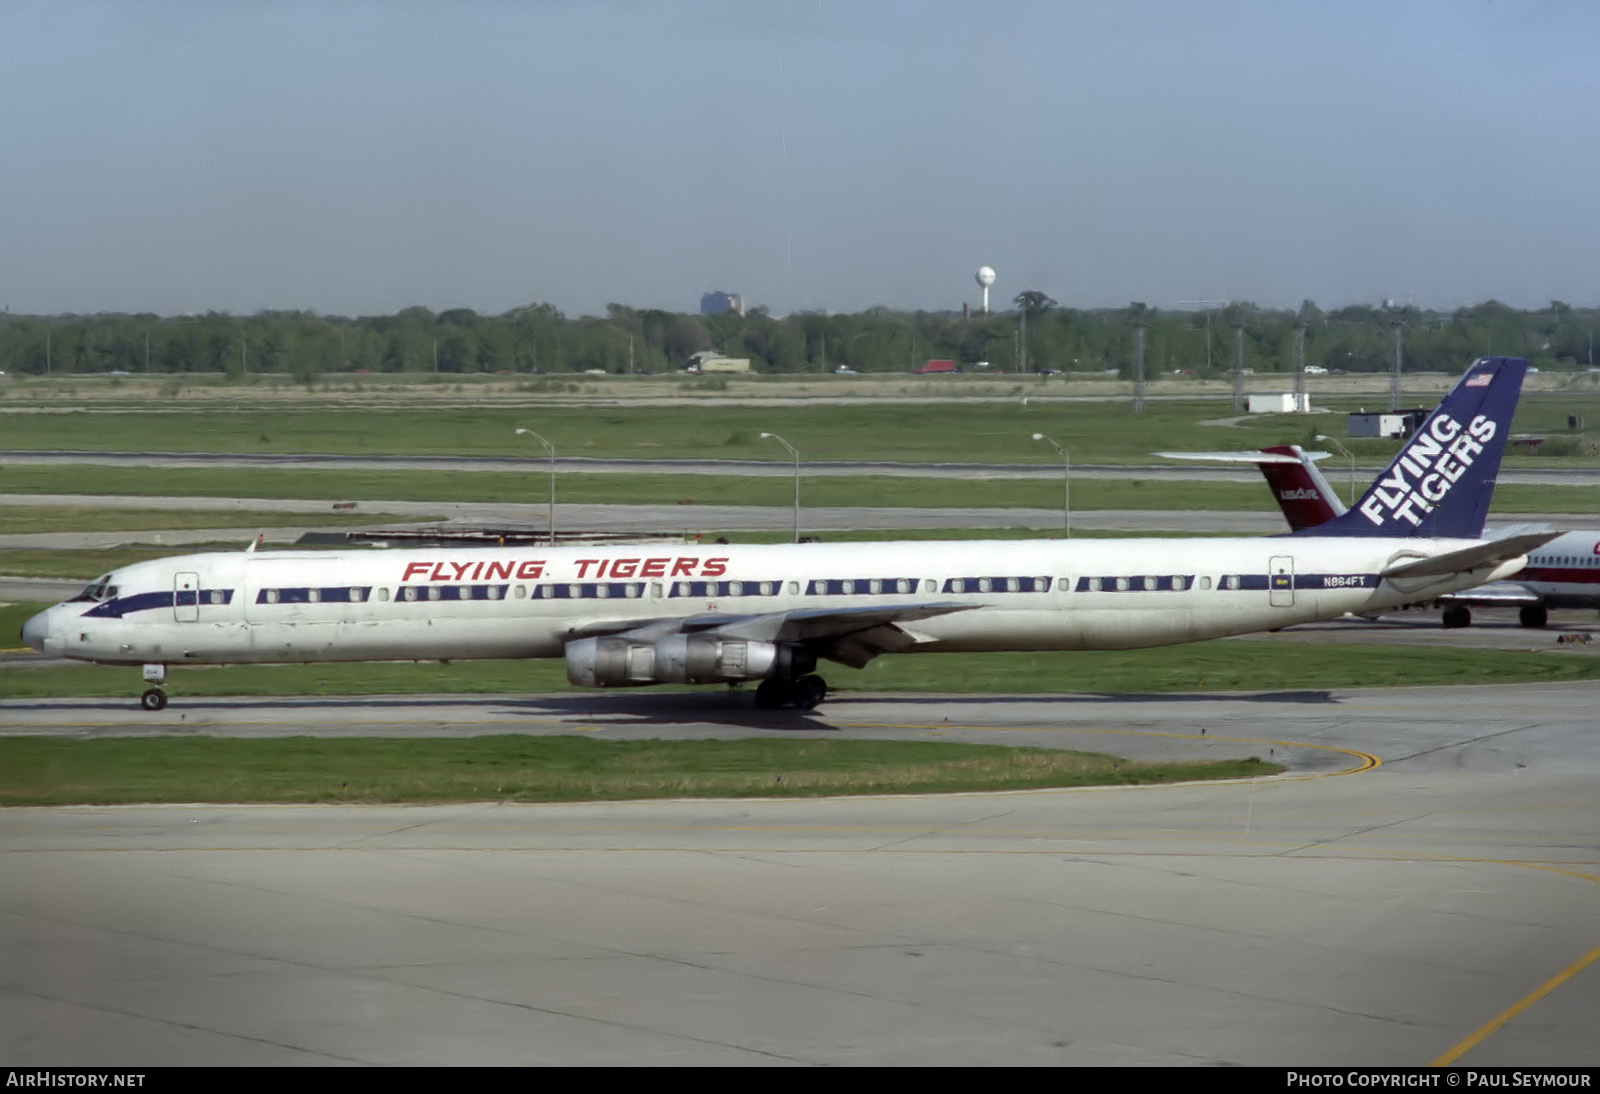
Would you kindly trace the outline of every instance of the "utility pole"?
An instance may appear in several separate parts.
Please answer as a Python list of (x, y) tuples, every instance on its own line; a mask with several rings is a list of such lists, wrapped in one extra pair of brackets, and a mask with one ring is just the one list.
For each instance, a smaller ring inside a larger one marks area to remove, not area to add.
[(1233, 371), (1233, 407), (1235, 412), (1242, 412), (1245, 406), (1243, 352), (1243, 330), (1244, 322), (1240, 317), (1229, 320), (1234, 331), (1235, 351), (1235, 359)]
[(1020, 335), (1018, 353), (1019, 364), (1018, 371), (1023, 374), (1028, 372), (1027, 332), (1026, 327), (1027, 312), (1026, 307), (1019, 309), (1021, 322), (1020, 327)]
[(1397, 411), (1401, 408), (1402, 396), (1402, 341), (1403, 321), (1398, 313), (1391, 320), (1393, 335), (1393, 362), (1390, 397), (1391, 411)]
[(1297, 411), (1305, 406), (1305, 349), (1306, 323), (1303, 318), (1297, 318), (1294, 327), (1293, 360), (1296, 407)]
[(1144, 363), (1146, 326), (1141, 320), (1135, 328), (1135, 347), (1133, 367), (1134, 376), (1133, 409), (1135, 414), (1142, 414), (1145, 409), (1145, 374)]

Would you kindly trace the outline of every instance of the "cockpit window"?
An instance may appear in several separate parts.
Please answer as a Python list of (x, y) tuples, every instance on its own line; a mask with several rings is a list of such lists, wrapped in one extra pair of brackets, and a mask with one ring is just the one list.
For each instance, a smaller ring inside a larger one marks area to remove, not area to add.
[(107, 574), (97, 579), (89, 585), (69, 602), (93, 601), (98, 602), (115, 598), (118, 590), (117, 586), (108, 585), (111, 575)]

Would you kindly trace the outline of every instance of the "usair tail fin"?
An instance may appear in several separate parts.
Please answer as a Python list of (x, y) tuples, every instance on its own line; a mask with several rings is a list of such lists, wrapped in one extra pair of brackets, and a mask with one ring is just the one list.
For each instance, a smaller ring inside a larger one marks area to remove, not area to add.
[(1527, 365), (1522, 358), (1493, 357), (1476, 360), (1352, 509), (1325, 524), (1295, 534), (1319, 536), (1480, 538)]
[(1293, 532), (1323, 524), (1346, 511), (1346, 507), (1314, 462), (1327, 456), (1327, 452), (1306, 452), (1299, 445), (1285, 444), (1247, 451), (1162, 451), (1153, 454), (1164, 458), (1229, 463), (1247, 463), (1258, 466)]
[(1292, 530), (1298, 531), (1324, 524), (1346, 511), (1344, 503), (1333, 490), (1312, 458), (1297, 445), (1279, 445), (1262, 448), (1262, 454), (1292, 457), (1288, 462), (1259, 461), (1258, 465)]

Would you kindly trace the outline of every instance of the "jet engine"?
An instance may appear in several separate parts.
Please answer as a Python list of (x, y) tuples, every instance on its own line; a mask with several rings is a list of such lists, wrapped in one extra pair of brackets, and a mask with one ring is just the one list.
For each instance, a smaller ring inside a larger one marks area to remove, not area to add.
[(791, 667), (790, 650), (768, 642), (726, 638), (715, 634), (672, 634), (653, 643), (642, 643), (620, 635), (576, 640), (566, 645), (565, 658), (568, 679), (575, 685), (590, 687), (627, 687), (666, 682), (689, 683), (712, 683), (761, 679)]

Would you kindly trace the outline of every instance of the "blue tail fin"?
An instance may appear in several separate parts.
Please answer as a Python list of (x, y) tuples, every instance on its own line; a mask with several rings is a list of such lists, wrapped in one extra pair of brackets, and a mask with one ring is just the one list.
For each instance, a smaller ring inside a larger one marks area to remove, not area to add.
[(1527, 365), (1522, 358), (1494, 357), (1477, 359), (1353, 508), (1327, 523), (1294, 534), (1312, 536), (1480, 538)]

